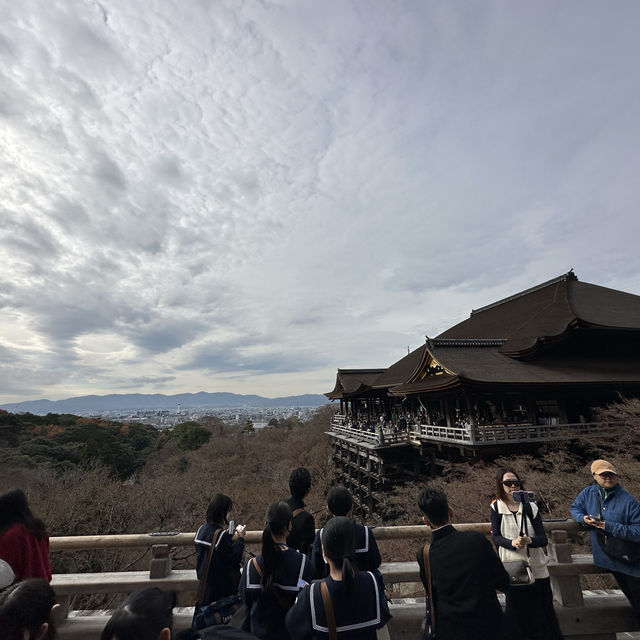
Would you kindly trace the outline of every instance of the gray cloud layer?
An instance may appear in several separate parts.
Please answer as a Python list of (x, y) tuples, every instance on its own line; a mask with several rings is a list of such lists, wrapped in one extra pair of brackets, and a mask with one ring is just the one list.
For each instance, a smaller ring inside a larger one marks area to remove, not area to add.
[(329, 390), (336, 366), (387, 366), (430, 335), (465, 317), (469, 310), (574, 268), (581, 279), (636, 292), (640, 290), (636, 256), (640, 88), (634, 78), (640, 45), (635, 33), (640, 7), (635, 1), (603, 2), (398, 2), (284, 0), (266, 3), (141, 1), (98, 2), (28, 0), (5, 4), (0, 31), (0, 247), (0, 401), (47, 396), (53, 398), (126, 389), (145, 392), (232, 391), (278, 395)]

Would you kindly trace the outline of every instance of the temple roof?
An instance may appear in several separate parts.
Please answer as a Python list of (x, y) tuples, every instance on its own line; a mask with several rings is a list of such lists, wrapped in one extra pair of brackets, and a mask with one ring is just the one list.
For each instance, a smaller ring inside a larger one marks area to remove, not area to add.
[(426, 344), (424, 344), (407, 355), (384, 371), (372, 384), (373, 388), (378, 389), (393, 387), (406, 381), (411, 379), (421, 371), (425, 363), (425, 360), (428, 355)]
[(337, 373), (335, 386), (333, 390), (324, 394), (326, 396), (331, 399), (339, 399), (366, 391), (371, 389), (372, 384), (386, 369), (338, 369)]
[(545, 344), (562, 338), (571, 329), (577, 327), (591, 327), (640, 331), (640, 296), (635, 295), (579, 281), (571, 270), (566, 274), (509, 297), (473, 311), (468, 319), (441, 333), (437, 339), (497, 339), (505, 341), (499, 351), (513, 357), (527, 357)]
[(335, 389), (326, 396), (336, 398), (386, 388), (394, 395), (441, 391), (465, 384), (533, 385), (595, 385), (613, 387), (640, 384), (640, 296), (582, 282), (571, 272), (471, 312), (470, 317), (433, 338), (386, 369), (339, 370)]

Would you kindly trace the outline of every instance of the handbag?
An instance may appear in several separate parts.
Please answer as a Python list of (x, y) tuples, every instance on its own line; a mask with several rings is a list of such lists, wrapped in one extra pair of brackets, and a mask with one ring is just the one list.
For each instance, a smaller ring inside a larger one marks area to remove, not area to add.
[[(627, 564), (636, 564), (640, 559), (640, 543), (616, 537), (607, 533), (601, 529), (596, 529), (596, 535), (599, 546), (608, 556), (621, 561)], [(596, 496), (599, 511), (598, 515), (602, 520), (602, 511), (600, 497)]]
[(214, 550), (222, 529), (218, 529), (213, 536), (204, 573), (200, 581), (194, 611), (194, 616), (192, 622), (192, 630), (196, 631), (214, 625), (227, 624), (243, 603), (239, 594), (234, 594), (226, 596), (208, 604), (202, 603), (206, 587), (209, 570)]
[(519, 560), (515, 561), (504, 561), (503, 565), (509, 576), (509, 582), (511, 587), (525, 586), (533, 583), (534, 581), (532, 570), (528, 562), (524, 560)]
[[(513, 561), (503, 561), (503, 565), (509, 576), (509, 581), (510, 587), (517, 587), (526, 586), (534, 583), (535, 579), (529, 561), (530, 552), (527, 544), (526, 548), (527, 558)], [(527, 514), (525, 507), (526, 503), (522, 503), (522, 514), (520, 526), (520, 531), (519, 536), (528, 535)]]
[(209, 604), (201, 605), (196, 605), (192, 625), (192, 630), (197, 630), (216, 625), (223, 625), (228, 623), (241, 606), (242, 602), (241, 597), (237, 594), (233, 594), (219, 599)]

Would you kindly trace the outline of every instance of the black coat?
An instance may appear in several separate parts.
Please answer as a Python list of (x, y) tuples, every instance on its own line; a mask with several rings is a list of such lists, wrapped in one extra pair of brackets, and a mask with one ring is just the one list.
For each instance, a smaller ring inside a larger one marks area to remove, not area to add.
[[(473, 531), (458, 531), (450, 524), (434, 531), (429, 554), (433, 595), (435, 607), (435, 626), (437, 640), (497, 640), (505, 637), (504, 616), (496, 595), (496, 590), (506, 591), (509, 584), (509, 577), (491, 544), (481, 533)], [(422, 548), (417, 555), (422, 582), (427, 589), (423, 563)]]
[[(235, 542), (225, 528), (219, 535), (211, 560), (203, 602), (209, 603), (226, 596), (232, 595), (237, 592), (240, 576), (240, 570), (244, 548), (244, 538), (238, 538)], [(213, 537), (216, 531), (222, 527), (205, 523), (198, 530), (195, 538), (196, 560), (196, 572), (199, 580), (204, 575)]]
[[(363, 525), (354, 522), (355, 546), (355, 554), (353, 559), (358, 570), (363, 571), (377, 571), (381, 563), (381, 556), (373, 533), (371, 529)], [(315, 573), (315, 577), (319, 579), (329, 575), (329, 566), (324, 561), (322, 553), (321, 537), (323, 529), (319, 529), (316, 533), (311, 553), (311, 561), (314, 567)]]
[[(291, 548), (283, 549), (280, 565), (273, 579), (273, 586), (271, 590), (263, 593), (261, 585), (261, 575), (256, 569), (252, 559), (247, 562), (243, 570), (239, 591), (243, 601), (249, 610), (249, 621), (250, 631), (256, 636), (264, 640), (285, 640), (289, 638), (284, 622), (286, 613), (293, 604), (302, 586), (301, 582), (310, 583), (314, 578), (312, 566), (307, 556)], [(263, 561), (261, 553), (256, 559), (261, 569), (263, 568)]]
[(297, 550), (309, 556), (315, 535), (315, 523), (313, 515), (304, 509), (305, 505), (304, 502), (293, 497), (290, 497), (284, 501), (290, 506), (292, 512), (303, 509), (294, 515), (292, 523), (292, 528), (286, 540), (287, 546)]
[(346, 595), (342, 581), (336, 581), (329, 577), (315, 582), (301, 590), (295, 603), (286, 616), (286, 626), (291, 638), (295, 640), (326, 640), (328, 636), (326, 612), (321, 594), (321, 582), (327, 583), (335, 619), (338, 636), (347, 640), (376, 640), (376, 629), (383, 627), (391, 617), (388, 608), (384, 593), (384, 588), (379, 577), (370, 572), (356, 572), (352, 593)]

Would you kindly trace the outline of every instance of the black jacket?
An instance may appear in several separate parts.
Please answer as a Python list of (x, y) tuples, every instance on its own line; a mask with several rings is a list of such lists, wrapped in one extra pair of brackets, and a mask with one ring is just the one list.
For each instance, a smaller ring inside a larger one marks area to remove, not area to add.
[[(381, 563), (381, 556), (373, 533), (371, 529), (363, 525), (354, 522), (355, 544), (355, 552), (354, 561), (359, 571), (377, 571)], [(329, 567), (324, 561), (322, 554), (321, 537), (323, 529), (320, 529), (315, 536), (311, 553), (311, 561), (314, 567), (316, 579), (323, 578), (329, 575)]]
[[(263, 593), (261, 585), (261, 577), (255, 567), (252, 559), (246, 563), (242, 574), (239, 591), (243, 601), (249, 610), (249, 624), (251, 633), (264, 640), (285, 640), (289, 637), (286, 631), (284, 621), (286, 613), (293, 604), (302, 586), (301, 580), (308, 584), (313, 580), (313, 570), (308, 557), (291, 548), (287, 548), (282, 551), (281, 563), (274, 577), (272, 590)], [(256, 558), (261, 570), (263, 566), (262, 554)]]
[(311, 547), (315, 536), (315, 522), (313, 517), (308, 511), (304, 510), (305, 505), (304, 502), (293, 497), (290, 497), (284, 501), (290, 506), (292, 512), (302, 508), (293, 518), (291, 531), (287, 539), (287, 546), (297, 550), (309, 556), (311, 551)]
[(328, 638), (327, 620), (321, 594), (321, 583), (326, 582), (329, 590), (338, 636), (347, 640), (376, 640), (376, 629), (383, 627), (391, 617), (388, 608), (384, 594), (384, 588), (379, 577), (370, 572), (356, 572), (353, 593), (349, 595), (345, 594), (342, 582), (336, 581), (329, 577), (313, 583), (301, 591), (295, 603), (286, 615), (286, 626), (291, 638), (297, 640), (323, 640)]
[[(234, 542), (226, 529), (219, 534), (213, 554), (207, 578), (207, 583), (203, 600), (204, 603), (210, 603), (222, 597), (235, 594), (238, 588), (242, 558), (244, 549), (244, 538), (239, 538)], [(199, 580), (204, 575), (212, 540), (216, 530), (221, 529), (219, 525), (212, 525), (205, 523), (198, 530), (195, 537), (196, 561), (196, 570)]]
[[(458, 531), (450, 524), (434, 531), (429, 554), (432, 586), (435, 609), (435, 626), (437, 640), (497, 640), (504, 637), (504, 616), (496, 595), (496, 590), (506, 591), (509, 584), (509, 577), (491, 544), (481, 533), (473, 531)], [(417, 556), (421, 578), (426, 591), (426, 580), (421, 547)]]

